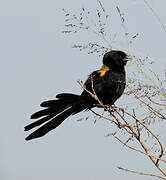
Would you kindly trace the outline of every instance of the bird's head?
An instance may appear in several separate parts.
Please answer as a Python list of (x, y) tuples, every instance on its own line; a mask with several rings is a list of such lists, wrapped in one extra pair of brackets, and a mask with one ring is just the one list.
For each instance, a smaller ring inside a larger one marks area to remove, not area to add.
[(122, 51), (112, 50), (112, 51), (105, 53), (104, 57), (103, 58), (103, 64), (107, 66), (112, 69), (112, 68), (116, 67), (114, 68), (123, 68), (126, 64), (129, 59), (131, 59), (131, 57), (130, 57), (125, 53)]

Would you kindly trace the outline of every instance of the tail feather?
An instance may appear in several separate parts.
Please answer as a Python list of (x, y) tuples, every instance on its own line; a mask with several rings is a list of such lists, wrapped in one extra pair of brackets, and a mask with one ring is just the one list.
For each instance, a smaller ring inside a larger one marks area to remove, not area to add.
[(57, 107), (67, 101), (61, 100), (47, 100), (49, 101), (45, 101), (40, 104), (41, 107)]
[(26, 136), (26, 140), (30, 140), (32, 139), (41, 137), (48, 133), (50, 131), (54, 129), (58, 126), (69, 116), (74, 112), (73, 108), (72, 107), (68, 109), (63, 112), (51, 120), (47, 123), (42, 126), (38, 129), (32, 133), (27, 137)]
[(35, 119), (39, 118), (43, 116), (51, 115), (55, 115), (54, 116), (58, 114), (70, 106), (72, 105), (70, 105), (63, 104), (57, 108), (53, 107), (50, 108), (50, 107), (46, 109), (39, 111), (31, 115), (31, 119)]
[(65, 107), (61, 107), (61, 109), (49, 108), (39, 111), (31, 115), (31, 119), (36, 119), (42, 117), (44, 117), (26, 126), (25, 127), (25, 131), (27, 131), (46, 122), (47, 121), (48, 121), (54, 117), (58, 114), (65, 110), (67, 107), (68, 106), (63, 106)]
[(40, 117), (48, 115), (54, 113), (52, 114), (56, 115), (62, 111), (64, 110), (75, 102), (77, 101), (80, 96), (78, 95), (66, 93), (62, 93), (55, 96), (59, 99), (55, 100), (51, 100), (45, 101), (40, 104), (41, 107), (47, 107), (47, 109), (42, 110), (35, 113), (31, 115), (31, 119), (36, 119)]
[(80, 96), (78, 95), (71, 94), (67, 94), (63, 93), (64, 94), (58, 94), (56, 97), (59, 99), (57, 100), (51, 100), (45, 101), (40, 104), (41, 107), (58, 107), (62, 105), (63, 104), (69, 104), (74, 102), (77, 101)]
[(36, 119), (40, 117), (48, 115), (52, 113), (53, 113), (54, 108), (53, 110), (53, 108), (48, 108), (43, 110), (42, 110), (35, 113), (31, 115), (31, 119)]
[(27, 137), (26, 136), (26, 140), (29, 140), (43, 136), (47, 133), (61, 124), (66, 118), (72, 114), (75, 114), (81, 111), (86, 108), (80, 101), (81, 100), (80, 95), (71, 94), (67, 93), (61, 93), (63, 94), (58, 94), (56, 97), (59, 99), (53, 100), (45, 101), (41, 103), (42, 108), (43, 107), (47, 107), (45, 108), (47, 109), (41, 110), (31, 115), (31, 119), (36, 119), (41, 117), (42, 118), (26, 126), (25, 127), (25, 131), (27, 131), (33, 128), (42, 125), (44, 122), (45, 124), (38, 129), (32, 133)]
[(61, 94), (57, 94), (56, 97), (56, 98), (63, 99), (70, 99), (75, 100), (81, 96), (79, 95), (78, 95), (70, 93), (59, 93)]
[(24, 130), (27, 131), (42, 124), (51, 119), (55, 116), (53, 115), (49, 115), (47, 116), (42, 118), (24, 127)]

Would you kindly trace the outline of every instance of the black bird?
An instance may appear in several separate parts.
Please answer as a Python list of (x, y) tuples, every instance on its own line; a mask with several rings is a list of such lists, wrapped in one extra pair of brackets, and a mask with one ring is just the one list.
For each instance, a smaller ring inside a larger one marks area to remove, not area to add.
[[(99, 103), (85, 90), (79, 95), (68, 93), (62, 93), (57, 95), (55, 100), (50, 100), (42, 102), (40, 106), (45, 108), (45, 109), (37, 112), (32, 115), (31, 118), (32, 119), (42, 118), (24, 127), (26, 132), (31, 129), (44, 123), (46, 123), (36, 130), (27, 137), (26, 136), (26, 140), (29, 140), (41, 137), (58, 126), (68, 117), (84, 110), (88, 110), (96, 106)], [(109, 105), (109, 106), (113, 105), (118, 98), (122, 95), (125, 88), (126, 81), (125, 78), (125, 71), (124, 67), (126, 64), (129, 56), (125, 52), (113, 50), (104, 54), (103, 61), (103, 65), (100, 70), (97, 70), (91, 73), (88, 78), (84, 84), (87, 90), (93, 93), (95, 91), (98, 98), (104, 105)], [(93, 88), (91, 87), (93, 82)]]

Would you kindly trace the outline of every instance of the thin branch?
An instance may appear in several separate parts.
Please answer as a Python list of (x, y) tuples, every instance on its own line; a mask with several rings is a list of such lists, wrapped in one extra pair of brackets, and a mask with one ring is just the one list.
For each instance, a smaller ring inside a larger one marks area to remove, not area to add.
[[(106, 135), (108, 136), (112, 136), (125, 146), (128, 148), (141, 153), (142, 154), (147, 155), (147, 156), (149, 155), (145, 152), (131, 146), (130, 146), (121, 140), (119, 137), (115, 136), (115, 134), (111, 134), (113, 133)], [(158, 159), (164, 162), (166, 162), (166, 160), (156, 157), (152, 155), (151, 155), (153, 158)]]
[(138, 100), (139, 100), (149, 108), (151, 112), (152, 112), (159, 116), (159, 118), (164, 119), (166, 119), (166, 117), (152, 107), (139, 97), (129, 86), (128, 87), (130, 90)]
[(151, 102), (160, 106), (166, 106), (166, 104), (164, 104), (157, 102), (153, 100), (149, 97), (148, 98)]
[[(99, 101), (99, 106), (100, 106), (107, 110), (114, 118), (117, 122), (117, 123), (111, 119), (109, 120), (114, 123), (120, 128), (124, 128), (129, 133), (133, 135), (139, 142), (142, 147), (145, 151), (146, 152), (142, 154), (145, 154), (150, 158), (153, 163), (157, 168), (160, 172), (166, 176), (166, 171), (163, 170), (159, 165), (159, 161), (161, 157), (162, 157), (164, 152), (162, 143), (161, 142), (157, 136), (142, 122), (134, 115), (130, 113), (123, 109), (119, 108), (114, 108), (114, 111), (119, 115), (121, 119), (125, 122), (126, 126), (123, 126), (118, 117), (114, 115), (108, 106), (103, 105), (103, 104), (98, 98), (96, 93), (95, 92), (93, 84), (93, 78), (91, 75), (91, 84), (93, 93), (92, 93), (88, 90), (87, 90), (85, 85), (80, 81), (78, 81), (78, 82), (84, 90), (88, 92), (98, 103)], [(161, 148), (161, 152), (158, 158), (152, 156), (149, 150), (145, 145), (141, 139), (140, 137), (140, 133), (138, 136), (137, 134), (131, 125), (127, 121), (120, 113), (119, 110), (122, 111), (134, 119), (138, 122), (154, 137), (158, 142)], [(119, 137), (113, 136), (117, 139), (122, 143), (124, 144), (124, 142), (118, 138)], [(125, 144), (126, 146), (134, 150), (136, 149), (130, 146), (126, 145), (126, 142)], [(98, 114), (92, 110), (91, 111), (95, 113), (94, 114), (98, 115)], [(141, 151), (137, 150), (135, 151), (139, 151), (141, 154)], [(104, 117), (100, 115), (99, 115), (100, 117)], [(127, 129), (127, 128), (130, 130), (129, 132)], [(106, 118), (107, 117), (103, 118), (106, 119)], [(157, 161), (154, 160), (157, 159)], [(131, 91), (131, 88), (130, 89)]]
[[(130, 113), (124, 110), (123, 110), (125, 113), (132, 117), (136, 120), (144, 127), (146, 128), (144, 129), (148, 129), (147, 130), (158, 142), (160, 146), (161, 150), (161, 154), (159, 156), (160, 159), (163, 155), (164, 153), (163, 145), (160, 140), (147, 126), (136, 117)], [(157, 159), (156, 163), (154, 159), (145, 145), (140, 139), (136, 139), (138, 140), (145, 151), (146, 152), (153, 163), (160, 171), (161, 172), (166, 176), (166, 171), (165, 171), (160, 167), (158, 162), (160, 161), (158, 160)]]
[(123, 12), (122, 14), (120, 9), (117, 5), (116, 8), (120, 17), (121, 21), (121, 25), (123, 29), (124, 33), (127, 46), (127, 50), (129, 51), (129, 41), (127, 36), (128, 34), (126, 26), (124, 24), (125, 19), (124, 19), (123, 15), (124, 16)]
[(100, 105), (104, 107), (103, 103), (100, 101), (94, 89), (93, 76), (92, 75), (90, 76), (91, 80), (91, 84), (92, 90), (95, 96), (95, 98), (99, 103)]
[[(138, 138), (138, 136), (134, 129), (133, 128), (130, 124), (131, 123), (128, 123), (126, 119), (119, 113), (119, 110), (115, 109), (115, 111), (126, 124), (127, 126), (131, 131), (136, 138)], [(122, 109), (122, 111), (123, 111), (123, 110)]]
[(117, 123), (113, 120), (110, 118), (104, 116), (95, 112), (95, 111), (91, 109), (91, 113), (92, 112), (96, 115), (104, 119), (111, 121), (111, 122), (116, 124), (117, 126)]
[(152, 12), (157, 19), (160, 25), (165, 32), (166, 32), (166, 29), (160, 18), (156, 12), (154, 10), (149, 4), (147, 1), (148, 0), (144, 0), (144, 2), (147, 6)]
[(102, 4), (100, 0), (97, 0), (100, 6), (104, 13), (106, 12), (103, 5)]
[(124, 168), (118, 166), (117, 168), (124, 171), (133, 173), (141, 175), (149, 176), (156, 177), (161, 179), (166, 180), (166, 178), (163, 177), (155, 174), (146, 173), (142, 172), (134, 171), (136, 170), (131, 170)]
[(96, 99), (95, 95), (86, 89), (86, 86), (82, 83), (83, 82), (79, 80), (77, 81), (82, 88), (87, 92), (95, 99)]
[[(95, 111), (92, 110), (91, 108), (91, 112), (93, 112), (96, 115), (104, 119), (111, 121), (113, 123), (116, 124), (118, 128), (122, 128), (122, 126), (125, 131), (127, 131), (128, 133), (132, 135), (133, 133), (127, 129), (126, 126), (123, 125), (120, 123), (120, 120), (114, 115), (113, 117), (116, 118), (116, 120), (117, 122), (114, 121), (114, 120), (112, 120), (111, 118), (106, 117), (98, 113), (96, 113)], [(104, 107), (103, 107), (104, 108)], [(115, 117), (114, 116), (115, 116)], [(118, 122), (118, 123), (117, 122)]]

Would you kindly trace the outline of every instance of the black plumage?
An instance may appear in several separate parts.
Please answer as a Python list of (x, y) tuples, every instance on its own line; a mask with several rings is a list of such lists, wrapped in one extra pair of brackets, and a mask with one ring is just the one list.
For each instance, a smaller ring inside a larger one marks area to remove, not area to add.
[[(42, 137), (47, 133), (58, 126), (68, 117), (86, 109), (90, 109), (96, 106), (98, 103), (85, 89), (81, 95), (77, 95), (68, 93), (62, 93), (57, 95), (55, 100), (51, 100), (45, 101), (41, 103), (41, 107), (47, 108), (46, 109), (39, 111), (35, 113), (31, 116), (31, 119), (35, 119), (42, 118), (30, 124), (25, 127), (25, 131), (29, 130), (44, 123), (46, 123), (36, 130), (27, 137), (26, 136), (26, 140), (30, 140), (36, 138)], [(126, 65), (128, 58), (127, 54), (121, 51), (110, 51), (105, 54), (103, 58), (103, 65), (101, 69), (91, 73), (85, 83), (86, 89), (91, 92), (95, 91), (96, 94), (100, 101), (105, 105), (113, 105), (118, 98), (122, 95), (125, 88), (126, 81), (125, 80), (125, 71), (124, 66)], [(93, 88), (91, 87), (93, 82)]]

